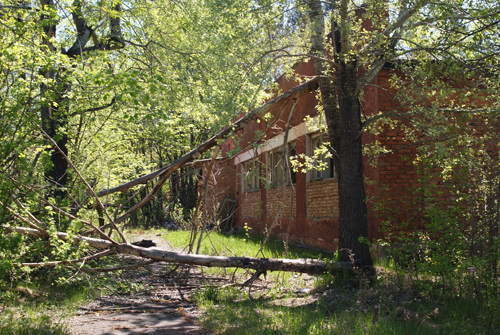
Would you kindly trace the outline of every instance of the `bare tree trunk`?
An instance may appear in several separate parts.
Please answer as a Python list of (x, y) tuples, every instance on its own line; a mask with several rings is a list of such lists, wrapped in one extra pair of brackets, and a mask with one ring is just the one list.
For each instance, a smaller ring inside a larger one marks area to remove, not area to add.
[[(78, 236), (73, 238), (73, 243), (80, 243), (85, 242), (91, 247), (98, 249), (107, 249), (118, 253), (142, 257), (153, 260), (179, 264), (195, 265), (211, 267), (232, 267), (249, 269), (253, 269), (261, 273), (268, 271), (280, 271), (319, 274), (329, 272), (351, 270), (350, 263), (336, 263), (334, 264), (314, 259), (286, 259), (243, 257), (212, 256), (193, 254), (184, 254), (165, 250), (158, 248), (145, 248), (126, 243), (118, 244), (107, 240)], [(19, 227), (2, 226), (7, 232), (16, 232), (21, 234), (45, 238), (47, 235), (35, 229)], [(57, 232), (56, 234), (60, 239), (67, 240), (70, 238), (67, 233)]]
[(362, 268), (371, 274), (373, 264), (370, 256), (367, 235), (367, 212), (363, 173), (362, 150), (360, 102), (358, 97), (354, 94), (357, 81), (357, 68), (355, 62), (349, 62), (342, 65), (342, 69), (338, 78), (340, 122), (339, 126), (340, 144), (339, 148), (340, 168), (338, 175), (339, 209), (339, 255), (341, 261), (353, 260), (355, 265)]
[(324, 40), (325, 29), (324, 18), (321, 1), (315, 0), (308, 1), (309, 11), (309, 16), (311, 20), (313, 31), (311, 39), (311, 51), (314, 69), (319, 78), (318, 80), (322, 103), (327, 125), (327, 129), (332, 151), (335, 169), (339, 169), (339, 156), (337, 152), (340, 140), (338, 131), (339, 123), (339, 114), (336, 87), (333, 79), (331, 75), (332, 72), (329, 64), (324, 61), (328, 57)]
[[(368, 274), (373, 274), (373, 265), (369, 251), (367, 236), (367, 213), (363, 174), (361, 126), (361, 112), (359, 100), (359, 94), (356, 90), (358, 82), (358, 69), (355, 61), (350, 60), (347, 29), (343, 30), (345, 36), (339, 36), (339, 31), (335, 30), (336, 25), (332, 23), (332, 37), (334, 41), (336, 54), (333, 56), (336, 63), (332, 72), (324, 60), (328, 58), (324, 40), (324, 17), (321, 1), (317, 0), (307, 1), (313, 31), (311, 45), (315, 70), (319, 78), (319, 87), (328, 128), (328, 132), (338, 178), (339, 208), (339, 254), (341, 262), (353, 262), (356, 266), (361, 268)], [(341, 13), (341, 19), (346, 24), (347, 18), (346, 13)]]

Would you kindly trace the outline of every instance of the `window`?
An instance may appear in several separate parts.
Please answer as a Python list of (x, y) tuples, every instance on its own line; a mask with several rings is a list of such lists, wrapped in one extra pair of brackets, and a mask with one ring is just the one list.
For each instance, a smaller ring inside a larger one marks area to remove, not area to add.
[(283, 154), (281, 150), (276, 150), (268, 153), (268, 162), (270, 173), (270, 181), (272, 186), (274, 187), (283, 185), (285, 178), (284, 169)]
[(258, 190), (260, 187), (260, 170), (258, 161), (256, 159), (252, 159), (252, 160), (242, 163), (242, 188), (243, 192), (250, 192)]
[(328, 137), (326, 133), (320, 133), (322, 134), (317, 134), (310, 137), (310, 145), (309, 156), (313, 157), (313, 162), (314, 168), (310, 170), (310, 180), (319, 180), (332, 178), (336, 178), (335, 170), (331, 153), (327, 152), (326, 145), (328, 145)]
[[(284, 183), (289, 184), (291, 178), (291, 183), (296, 183), (296, 174), (292, 171), (288, 177), (288, 166), (292, 167), (290, 163), (286, 164), (286, 163), (283, 159), (283, 152), (281, 147), (278, 149), (268, 153), (267, 160), (269, 166), (271, 187), (275, 187), (283, 185)], [(289, 157), (296, 156), (295, 143), (288, 143), (288, 149)]]

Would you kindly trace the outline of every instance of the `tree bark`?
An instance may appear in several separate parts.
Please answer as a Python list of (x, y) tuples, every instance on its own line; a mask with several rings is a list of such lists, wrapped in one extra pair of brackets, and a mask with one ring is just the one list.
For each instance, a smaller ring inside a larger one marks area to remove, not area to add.
[(336, 87), (333, 79), (331, 75), (332, 72), (329, 65), (323, 60), (328, 57), (324, 40), (325, 29), (324, 18), (321, 1), (308, 1), (309, 13), (313, 30), (311, 41), (311, 51), (314, 69), (319, 78), (318, 80), (322, 103), (327, 125), (327, 129), (331, 147), (333, 150), (333, 159), (335, 168), (338, 170), (340, 165), (338, 152), (339, 142), (340, 140), (338, 131), (339, 123), (339, 114)]
[[(271, 258), (237, 257), (213, 256), (194, 254), (184, 254), (161, 249), (162, 248), (145, 248), (129, 244), (116, 244), (110, 241), (82, 236), (76, 236), (73, 240), (74, 243), (86, 243), (91, 247), (98, 249), (108, 249), (118, 253), (142, 257), (153, 260), (178, 264), (195, 265), (210, 267), (227, 267), (253, 269), (260, 272), (271, 271), (300, 272), (299, 273), (319, 274), (327, 272), (340, 272), (353, 270), (351, 264), (339, 262), (333, 264), (314, 259), (281, 259)], [(46, 238), (46, 235), (35, 229), (20, 227), (1, 226), (8, 232), (16, 232), (21, 234), (39, 237)], [(56, 236), (63, 240), (68, 240), (70, 235), (57, 231)]]
[(339, 209), (339, 256), (341, 261), (353, 260), (355, 265), (364, 269), (368, 272), (373, 272), (367, 237), (367, 211), (364, 184), (362, 153), (362, 139), (360, 135), (361, 127), (361, 112), (359, 98), (355, 93), (357, 81), (357, 67), (355, 61), (343, 63), (337, 79), (338, 84), (340, 120), (339, 126), (340, 144), (339, 148), (340, 164), (340, 170), (338, 174)]
[[(66, 117), (60, 112), (63, 108), (61, 99), (63, 87), (54, 83), (54, 87), (50, 88), (45, 84), (41, 84), (41, 96), (48, 95), (52, 90), (53, 99), (41, 107), (41, 122), (42, 128), (49, 137), (56, 139), (57, 144), (66, 155), (68, 151), (66, 146), (68, 139), (66, 134), (60, 132), (60, 128), (64, 127)], [(51, 195), (57, 197), (63, 197), (67, 194), (64, 188), (67, 182), (67, 171), (68, 165), (62, 154), (58, 150), (53, 150), (51, 154), (51, 161), (52, 165), (45, 173), (45, 179), (54, 186)], [(43, 12), (54, 5), (53, 0), (42, 0), (42, 13), (41, 17), (43, 36), (42, 42), (47, 48), (48, 52), (55, 52), (55, 48), (51, 41), (51, 39), (56, 37), (56, 26), (53, 22), (53, 19)], [(52, 69), (47, 69), (41, 73), (46, 79), (57, 80), (56, 72)]]
[(349, 60), (350, 46), (347, 25), (347, 11), (345, 0), (340, 8), (342, 26), (337, 30), (336, 25), (332, 23), (332, 39), (335, 44), (335, 55), (333, 55), (336, 65), (331, 74), (328, 65), (324, 60), (329, 56), (326, 51), (324, 35), (324, 21), (325, 17), (320, 0), (310, 0), (307, 2), (313, 31), (311, 41), (311, 49), (316, 74), (320, 77), (319, 84), (328, 130), (329, 139), (334, 151), (334, 159), (338, 180), (339, 208), (339, 256), (341, 262), (353, 262), (355, 266), (362, 268), (368, 274), (373, 275), (373, 265), (369, 251), (367, 236), (367, 216), (366, 199), (364, 186), (362, 152), (362, 140), (359, 134), (361, 130), (361, 111), (359, 99), (357, 64), (355, 60)]

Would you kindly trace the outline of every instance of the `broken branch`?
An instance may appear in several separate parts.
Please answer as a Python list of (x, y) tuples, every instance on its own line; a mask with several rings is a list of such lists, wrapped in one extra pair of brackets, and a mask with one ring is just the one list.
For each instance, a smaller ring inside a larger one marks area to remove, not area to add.
[(189, 162), (198, 155), (208, 150), (217, 145), (217, 140), (223, 138), (235, 130), (239, 129), (245, 124), (260, 115), (266, 112), (277, 104), (292, 97), (297, 93), (301, 93), (307, 90), (313, 90), (317, 88), (318, 84), (318, 77), (315, 77), (310, 80), (302, 84), (297, 86), (292, 89), (269, 101), (241, 118), (232, 124), (225, 128), (208, 140), (182, 157), (178, 159), (168, 166), (141, 177), (135, 179), (124, 184), (98, 192), (97, 195), (100, 197), (122, 191), (122, 192), (139, 184), (144, 183), (159, 176), (165, 175)]
[[(242, 257), (211, 256), (195, 254), (185, 254), (164, 250), (160, 248), (144, 248), (129, 244), (114, 244), (110, 241), (99, 239), (80, 236), (75, 236), (72, 242), (77, 243), (86, 243), (91, 247), (99, 249), (107, 249), (112, 250), (118, 253), (142, 257), (147, 259), (178, 264), (196, 265), (210, 267), (226, 267), (253, 269), (261, 272), (270, 271), (280, 271), (319, 274), (331, 271), (337, 272), (347, 270), (352, 270), (352, 265), (340, 262), (330, 263), (314, 259), (287, 259)], [(15, 232), (27, 235), (41, 237), (45, 237), (43, 234), (35, 229), (20, 227), (0, 226), (9, 232)], [(69, 239), (69, 234), (58, 232), (54, 235), (66, 241)]]

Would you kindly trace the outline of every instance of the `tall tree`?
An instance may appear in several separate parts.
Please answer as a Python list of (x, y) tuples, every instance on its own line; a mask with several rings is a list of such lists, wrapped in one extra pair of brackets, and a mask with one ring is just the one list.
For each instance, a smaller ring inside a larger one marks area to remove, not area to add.
[[(104, 36), (99, 37), (96, 30), (84, 16), (92, 14), (91, 4), (85, 4), (79, 0), (75, 0), (68, 9), (72, 16), (73, 29), (65, 31), (68, 41), (73, 34), (73, 43), (69, 46), (59, 51), (54, 44), (56, 39), (57, 24), (65, 23), (59, 17), (59, 11), (65, 8), (51, 0), (42, 0), (40, 8), (42, 29), (40, 33), (42, 50), (51, 54), (65, 56), (71, 59), (81, 58), (89, 52), (114, 50), (124, 47), (124, 43), (121, 31), (120, 21), (121, 11), (121, 1), (116, 1), (111, 4), (110, 8), (106, 8), (107, 29)], [(45, 174), (46, 179), (54, 185), (53, 195), (63, 197), (66, 193), (65, 189), (68, 179), (68, 164), (64, 156), (68, 154), (67, 142), (68, 136), (66, 126), (70, 117), (70, 93), (71, 89), (70, 74), (74, 65), (70, 63), (65, 65), (55, 63), (41, 69), (41, 75), (46, 79), (41, 85), (41, 94), (45, 99), (41, 107), (41, 124), (46, 135), (55, 140), (58, 150), (53, 149), (51, 156), (52, 165), (48, 168)], [(101, 2), (101, 12), (105, 5)], [(93, 42), (93, 46), (88, 46), (89, 42)]]
[[(371, 120), (363, 120), (360, 103), (365, 89), (380, 71), (386, 63), (412, 63), (404, 69), (409, 72), (422, 70), (431, 62), (448, 62), (457, 72), (460, 66), (465, 66), (474, 73), (489, 77), (498, 73), (498, 61), (495, 55), (500, 50), (497, 37), (500, 7), (488, 1), (466, 2), (459, 0), (448, 2), (420, 0), (385, 1), (371, 0), (360, 3), (354, 1), (340, 0), (325, 2), (317, 0), (307, 0), (305, 8), (310, 24), (308, 44), (304, 46), (310, 50), (316, 72), (321, 76), (320, 89), (331, 144), (339, 177), (339, 254), (342, 261), (349, 261), (353, 257), (356, 265), (366, 268), (371, 272), (372, 263), (367, 242), (367, 219), (366, 198), (363, 177), (362, 142), (360, 134), (364, 125), (370, 124)], [(391, 116), (377, 115), (377, 119)], [(427, 70), (428, 80), (433, 76)], [(449, 71), (446, 75), (454, 75)]]

